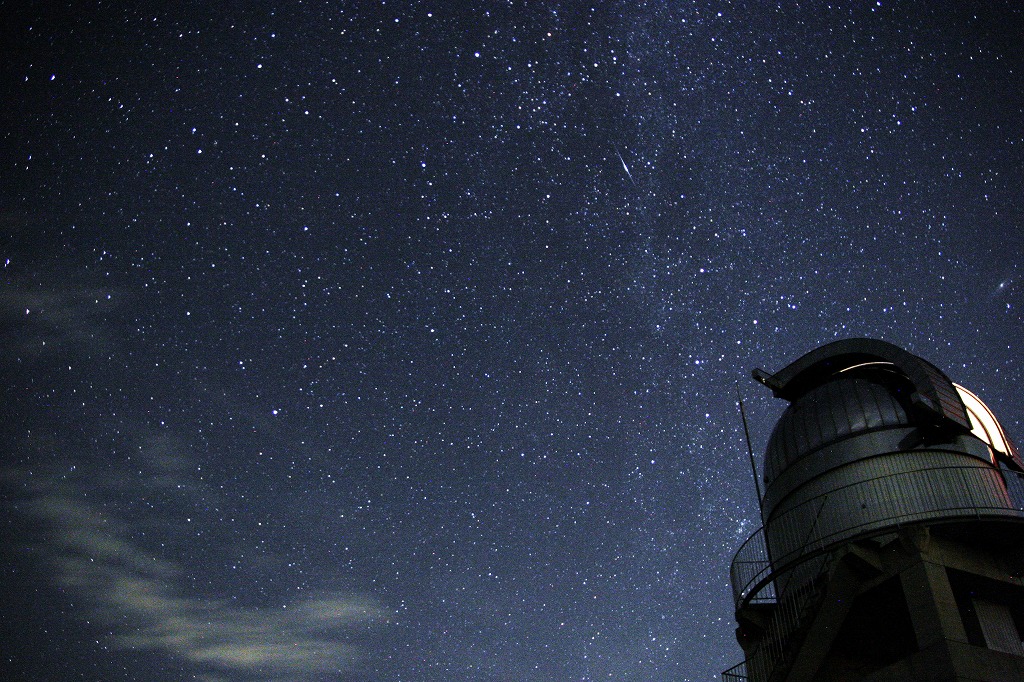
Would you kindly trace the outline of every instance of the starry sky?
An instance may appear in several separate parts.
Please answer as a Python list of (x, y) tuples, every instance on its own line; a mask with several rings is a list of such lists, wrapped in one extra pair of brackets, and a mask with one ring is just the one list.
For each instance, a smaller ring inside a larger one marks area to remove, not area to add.
[(857, 335), (886, 339), (926, 358), (981, 396), (1020, 439), (1024, 284), (1024, 41), (1024, 12), (1016, 2), (657, 2), (39, 2), (1, 2), (0, 262), (3, 399), (1, 665), (6, 679), (406, 682), (708, 681), (743, 658), (734, 638), (728, 562), (760, 522), (736, 399), (743, 394), (758, 454), (784, 405), (749, 379), (752, 367), (775, 371), (822, 343)]

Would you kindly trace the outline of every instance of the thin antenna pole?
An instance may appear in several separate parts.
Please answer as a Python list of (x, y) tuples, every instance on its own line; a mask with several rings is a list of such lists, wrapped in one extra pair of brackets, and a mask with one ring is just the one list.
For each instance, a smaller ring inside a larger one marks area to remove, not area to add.
[(762, 515), (762, 526), (763, 524), (763, 515), (762, 504), (763, 498), (749, 432), (743, 401), (738, 385), (736, 387), (738, 405), (745, 436), (749, 459), (756, 489), (759, 510)]

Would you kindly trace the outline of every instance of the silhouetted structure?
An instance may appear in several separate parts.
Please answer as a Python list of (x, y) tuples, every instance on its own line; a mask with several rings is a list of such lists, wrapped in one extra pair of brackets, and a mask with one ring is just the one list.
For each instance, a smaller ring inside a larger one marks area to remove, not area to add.
[(774, 429), (765, 454), (762, 511), (765, 526), (744, 542), (731, 567), (739, 639), (747, 661), (723, 673), (723, 680), (760, 682), (932, 680), (1005, 682), (1024, 678), (1024, 468), (1013, 444), (983, 402), (928, 362), (884, 341), (854, 338), (819, 347), (772, 376), (758, 369), (754, 377), (790, 404)]

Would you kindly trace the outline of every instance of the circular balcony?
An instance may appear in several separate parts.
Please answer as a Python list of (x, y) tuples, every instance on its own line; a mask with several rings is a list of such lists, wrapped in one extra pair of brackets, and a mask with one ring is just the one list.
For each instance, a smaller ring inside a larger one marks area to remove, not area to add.
[(987, 465), (928, 467), (892, 473), (851, 483), (810, 498), (770, 518), (768, 541), (763, 528), (756, 530), (742, 545), (733, 559), (730, 572), (734, 600), (737, 610), (749, 604), (776, 602), (778, 579), (804, 562), (847, 542), (891, 531), (904, 525), (946, 523), (974, 519), (1001, 519), (1024, 522), (1024, 474)]

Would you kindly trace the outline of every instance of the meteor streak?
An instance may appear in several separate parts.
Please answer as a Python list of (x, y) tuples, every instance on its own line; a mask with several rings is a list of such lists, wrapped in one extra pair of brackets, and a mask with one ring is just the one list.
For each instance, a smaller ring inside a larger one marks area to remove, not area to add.
[(627, 165), (617, 147), (613, 146), (625, 172), (632, 183), (636, 186), (636, 183)]

